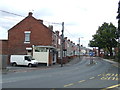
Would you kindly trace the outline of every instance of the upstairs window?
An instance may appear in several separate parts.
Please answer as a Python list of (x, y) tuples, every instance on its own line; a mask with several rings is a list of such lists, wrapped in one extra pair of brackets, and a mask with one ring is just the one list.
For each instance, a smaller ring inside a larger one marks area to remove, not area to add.
[(24, 43), (30, 43), (30, 37), (31, 31), (26, 31), (24, 32), (25, 34), (25, 39)]

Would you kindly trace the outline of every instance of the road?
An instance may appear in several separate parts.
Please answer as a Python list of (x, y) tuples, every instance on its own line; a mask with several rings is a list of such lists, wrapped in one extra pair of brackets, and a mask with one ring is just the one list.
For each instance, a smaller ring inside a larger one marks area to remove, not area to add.
[(2, 87), (5, 88), (51, 88), (50, 90), (53, 88), (53, 90), (54, 90), (57, 88), (91, 88), (95, 88), (95, 90), (100, 89), (110, 88), (114, 88), (117, 90), (120, 85), (120, 82), (118, 82), (120, 78), (119, 79), (120, 74), (118, 73), (120, 70), (120, 68), (117, 67), (110, 63), (98, 58), (93, 58), (94, 60), (94, 64), (90, 65), (90, 58), (88, 57), (83, 57), (81, 61), (76, 64), (65, 65), (62, 67), (51, 68), (43, 69), (39, 70), (39, 69), (28, 71), (30, 72), (21, 72), (13, 73), (3, 74), (2, 79)]

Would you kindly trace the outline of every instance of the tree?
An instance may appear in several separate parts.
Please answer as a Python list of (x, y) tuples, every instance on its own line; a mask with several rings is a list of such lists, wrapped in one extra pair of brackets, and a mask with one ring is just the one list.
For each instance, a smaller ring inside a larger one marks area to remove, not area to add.
[(117, 42), (116, 39), (117, 37), (116, 32), (116, 28), (111, 22), (110, 24), (105, 22), (106, 23), (101, 24), (103, 25), (99, 27), (95, 35), (91, 36), (94, 38), (89, 42), (89, 46), (94, 47), (98, 47), (99, 49), (102, 48), (106, 48), (109, 52), (111, 57), (112, 55), (113, 57), (112, 48), (117, 46)]
[(117, 54), (118, 58), (119, 62), (120, 62), (119, 58), (120, 60), (120, 2), (119, 0), (118, 7), (118, 11), (117, 12), (118, 14), (116, 18), (118, 19), (118, 28), (117, 32), (118, 42), (118, 56)]

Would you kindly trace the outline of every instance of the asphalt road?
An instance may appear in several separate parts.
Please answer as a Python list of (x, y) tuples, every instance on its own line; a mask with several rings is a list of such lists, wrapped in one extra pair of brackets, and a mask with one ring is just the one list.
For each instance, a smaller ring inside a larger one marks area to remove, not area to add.
[(65, 65), (64, 67), (58, 67), (42, 69), (39, 70), (39, 69), (28, 71), (30, 72), (22, 72), (3, 74), (2, 77), (2, 84), (2, 88), (50, 88), (54, 90), (57, 88), (85, 88), (89, 89), (90, 88), (94, 88), (97, 90), (102, 89), (113, 88), (117, 90), (120, 85), (120, 81), (119, 83), (120, 77), (120, 68), (119, 68), (113, 64), (110, 63), (98, 58), (93, 58), (94, 62), (94, 64), (89, 65), (90, 61), (90, 58), (88, 57), (83, 57), (82, 60), (81, 60), (75, 64), (70, 63), (69, 65)]

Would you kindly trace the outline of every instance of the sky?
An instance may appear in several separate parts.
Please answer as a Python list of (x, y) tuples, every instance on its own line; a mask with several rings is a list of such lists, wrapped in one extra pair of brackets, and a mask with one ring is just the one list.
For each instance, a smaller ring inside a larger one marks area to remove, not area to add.
[[(116, 15), (117, 17), (118, 4), (119, 0), (1, 0), (0, 3), (0, 39), (7, 39), (8, 37), (8, 30), (18, 23), (26, 17), (28, 16), (28, 12), (33, 12), (33, 16), (37, 19), (41, 19), (43, 20), (45, 25), (47, 26), (49, 25), (53, 25), (53, 28), (55, 32), (57, 30), (61, 32), (62, 28), (62, 25), (60, 24), (54, 24), (56, 23), (60, 23), (64, 22), (65, 23), (64, 27), (64, 36), (66, 37), (75, 43), (78, 44), (79, 39), (80, 37), (80, 44), (86, 47), (88, 47), (89, 40), (92, 40), (92, 35), (94, 35), (98, 29), (98, 27), (102, 25), (105, 22), (109, 23), (112, 22), (117, 28), (117, 22)], [(22, 17), (18, 16), (3, 12), (1, 10), (17, 14), (25, 17)]]

